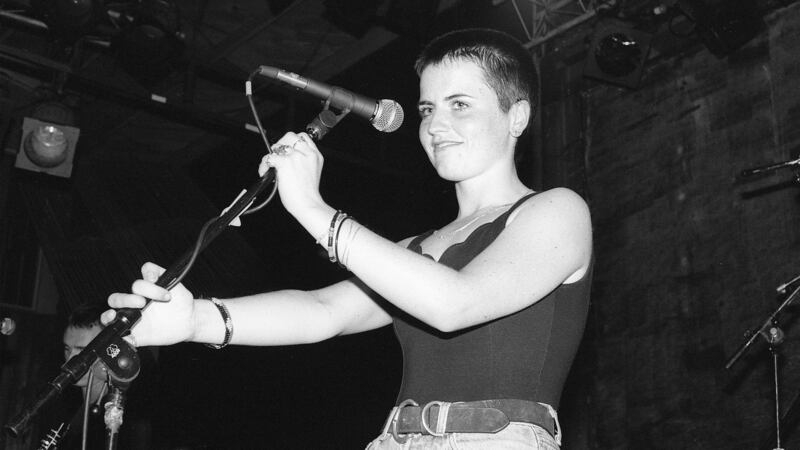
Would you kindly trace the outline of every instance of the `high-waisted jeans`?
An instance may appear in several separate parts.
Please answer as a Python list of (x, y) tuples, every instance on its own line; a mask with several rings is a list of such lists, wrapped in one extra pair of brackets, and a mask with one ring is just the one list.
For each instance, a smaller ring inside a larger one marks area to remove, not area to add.
[[(447, 433), (443, 436), (437, 436), (422, 434), (414, 434), (402, 435), (406, 439), (402, 444), (395, 439), (390, 428), (390, 423), (394, 416), (392, 412), (387, 420), (382, 433), (366, 447), (366, 450), (470, 450), (559, 450), (559, 445), (554, 437), (543, 428), (537, 425), (523, 422), (511, 422), (502, 430), (496, 433)], [(558, 423), (557, 415), (554, 410), (548, 406), (553, 419)], [(555, 435), (560, 436), (560, 424)]]
[(496, 433), (448, 433), (442, 437), (417, 434), (409, 435), (405, 443), (401, 444), (395, 440), (390, 432), (382, 434), (367, 446), (366, 450), (412, 450), (416, 449), (437, 450), (484, 450), (488, 449), (497, 450), (560, 450), (552, 436), (542, 428), (536, 425), (519, 422), (512, 422), (504, 429)]

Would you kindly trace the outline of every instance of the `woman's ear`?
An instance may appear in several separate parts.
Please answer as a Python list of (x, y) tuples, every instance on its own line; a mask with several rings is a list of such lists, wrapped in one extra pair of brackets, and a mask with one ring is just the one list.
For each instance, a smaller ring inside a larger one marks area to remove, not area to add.
[(520, 100), (511, 105), (509, 112), (510, 119), (510, 132), (513, 137), (517, 138), (523, 134), (527, 127), (530, 119), (531, 111), (530, 103), (526, 100)]

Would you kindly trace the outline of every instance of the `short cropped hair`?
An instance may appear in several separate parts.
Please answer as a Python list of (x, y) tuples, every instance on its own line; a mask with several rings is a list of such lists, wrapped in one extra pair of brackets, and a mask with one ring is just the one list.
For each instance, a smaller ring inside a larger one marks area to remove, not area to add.
[(527, 100), (531, 106), (532, 116), (538, 100), (538, 71), (531, 55), (517, 39), (501, 31), (482, 28), (472, 28), (448, 32), (434, 39), (421, 52), (415, 63), (415, 69), (418, 75), (429, 66), (456, 60), (465, 60), (473, 62), (483, 70), (488, 85), (496, 92), (502, 112), (508, 112), (513, 104), (521, 100)]
[(67, 319), (67, 327), (87, 329), (97, 326), (102, 326), (100, 318), (101, 314), (108, 308), (102, 307), (101, 305), (87, 304), (82, 304), (75, 307), (69, 315)]

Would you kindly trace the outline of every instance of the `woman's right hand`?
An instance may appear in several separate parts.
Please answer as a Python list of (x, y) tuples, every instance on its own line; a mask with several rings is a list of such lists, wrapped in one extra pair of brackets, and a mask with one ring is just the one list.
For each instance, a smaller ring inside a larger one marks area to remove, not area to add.
[[(133, 343), (137, 346), (168, 345), (191, 340), (195, 332), (194, 303), (193, 295), (182, 284), (178, 284), (169, 291), (155, 284), (159, 276), (165, 272), (164, 268), (152, 263), (145, 263), (141, 269), (143, 279), (136, 280), (132, 286), (132, 293), (114, 293), (109, 296), (108, 303), (112, 308), (140, 308), (144, 307), (148, 299), (154, 300), (142, 311), (142, 318), (132, 327), (131, 334)], [(113, 321), (116, 316), (116, 310), (108, 310), (100, 317), (104, 326)]]
[(319, 191), (320, 181), (324, 162), (324, 158), (310, 136), (306, 133), (298, 133), (288, 132), (273, 145), (273, 151), (262, 158), (258, 171), (260, 177), (271, 167), (276, 168), (276, 180), (278, 184), (278, 190), (283, 206), (296, 218), (300, 219), (306, 210), (319, 208), (324, 202)]

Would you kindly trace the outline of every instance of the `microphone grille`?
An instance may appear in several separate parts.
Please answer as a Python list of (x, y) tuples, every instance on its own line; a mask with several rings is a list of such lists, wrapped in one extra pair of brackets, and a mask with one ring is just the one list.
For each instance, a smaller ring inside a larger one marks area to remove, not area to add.
[(380, 100), (374, 117), (371, 122), (376, 129), (383, 132), (392, 132), (397, 130), (402, 124), (404, 117), (404, 113), (400, 104), (393, 100), (384, 99)]

